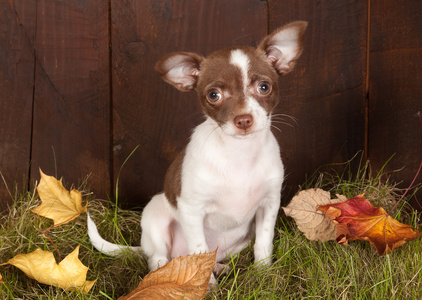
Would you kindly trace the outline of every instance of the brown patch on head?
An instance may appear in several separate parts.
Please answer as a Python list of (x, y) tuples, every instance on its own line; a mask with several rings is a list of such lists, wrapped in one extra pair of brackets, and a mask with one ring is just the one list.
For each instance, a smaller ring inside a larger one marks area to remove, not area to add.
[[(234, 110), (233, 111), (233, 106), (241, 106), (243, 101), (243, 88), (240, 76), (240, 71), (234, 66), (229, 64), (228, 62), (230, 54), (230, 50), (222, 50), (213, 53), (204, 60), (200, 65), (201, 73), (196, 90), (205, 114), (209, 116), (219, 124), (223, 124)], [(223, 106), (223, 102), (215, 103), (211, 103), (207, 99), (207, 95), (214, 90), (219, 91), (225, 99)]]
[[(279, 100), (278, 89), (278, 74), (268, 60), (264, 51), (250, 47), (237, 47), (218, 51), (213, 53), (204, 59), (200, 65), (201, 74), (198, 80), (196, 88), (204, 112), (219, 124), (223, 124), (234, 118), (236, 114), (239, 114), (246, 105), (246, 98), (251, 96), (269, 113), (277, 105)], [(230, 62), (232, 52), (236, 50), (240, 50), (249, 58), (249, 65), (247, 77), (248, 85), (246, 90), (241, 69)], [(256, 86), (263, 81), (267, 82), (272, 86), (271, 94), (264, 97), (256, 94)], [(211, 102), (208, 95), (213, 92), (221, 94), (222, 101)]]
[(272, 89), (270, 94), (262, 98), (256, 97), (263, 108), (268, 112), (272, 111), (276, 107), (279, 102), (279, 89), (278, 85), (279, 75), (270, 63), (267, 58), (265, 52), (259, 49), (247, 48), (249, 51), (245, 51), (250, 59), (250, 65), (249, 76), (251, 81), (250, 84), (251, 88), (255, 89), (254, 92), (256, 92), (256, 88), (259, 83), (263, 81), (268, 81), (271, 85)]
[(182, 152), (177, 155), (175, 159), (167, 170), (164, 182), (164, 192), (167, 199), (171, 205), (175, 208), (177, 208), (177, 199), (181, 194), (181, 181), (183, 160), (184, 160), (186, 150), (185, 148)]

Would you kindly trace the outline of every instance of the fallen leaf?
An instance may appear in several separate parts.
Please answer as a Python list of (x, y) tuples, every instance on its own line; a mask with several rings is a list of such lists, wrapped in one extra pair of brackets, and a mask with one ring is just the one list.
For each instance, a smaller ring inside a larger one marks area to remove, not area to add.
[(207, 293), (208, 285), (214, 267), (216, 263), (216, 250), (215, 252), (190, 255), (173, 259), (171, 262), (145, 276), (136, 289), (127, 295), (119, 298), (120, 300), (145, 299), (203, 299)]
[(77, 189), (73, 189), (69, 192), (63, 187), (62, 180), (58, 180), (52, 176), (45, 175), (40, 169), (41, 179), (37, 189), (38, 193), (42, 202), (41, 205), (31, 210), (33, 212), (41, 216), (54, 220), (54, 227), (68, 222), (78, 217), (82, 213), (87, 212), (87, 204), (82, 208), (82, 195)]
[(327, 217), (331, 218), (337, 226), (337, 242), (340, 244), (347, 244), (348, 241), (359, 240), (365, 240), (374, 245), (380, 255), (388, 254), (393, 250), (401, 246), (407, 241), (420, 237), (420, 232), (412, 229), (410, 225), (403, 224), (394, 219), (381, 207), (373, 207), (371, 203), (366, 199), (362, 198), (363, 194), (342, 203), (320, 206), (319, 210), (323, 211)]
[(56, 262), (53, 253), (39, 249), (36, 250), (28, 254), (20, 254), (9, 260), (8, 262), (0, 265), (10, 264), (20, 269), (29, 277), (36, 280), (41, 283), (53, 286), (59, 287), (65, 290), (80, 290), (86, 294), (93, 286), (96, 280), (92, 281), (86, 281), (86, 276), (88, 269), (78, 258), (79, 252), (79, 245), (75, 250), (66, 257), (58, 264)]
[(323, 242), (336, 239), (336, 227), (332, 220), (325, 216), (324, 213), (318, 210), (319, 205), (332, 204), (347, 200), (346, 196), (337, 195), (338, 199), (331, 199), (330, 193), (321, 189), (309, 189), (300, 192), (295, 196), (287, 206), (288, 207), (282, 207), (286, 215), (292, 217), (295, 221), (299, 230), (303, 232), (308, 239), (314, 241), (323, 241)]

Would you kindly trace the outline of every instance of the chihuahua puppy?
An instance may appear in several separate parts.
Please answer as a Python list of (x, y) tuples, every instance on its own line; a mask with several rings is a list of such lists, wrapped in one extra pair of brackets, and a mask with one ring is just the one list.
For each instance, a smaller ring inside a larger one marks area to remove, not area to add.
[[(176, 257), (217, 250), (217, 263), (238, 253), (250, 243), (255, 235), (254, 256), (256, 265), (267, 266), (272, 262), (274, 228), (280, 205), (280, 196), (284, 173), (278, 144), (271, 130), (271, 115), (279, 100), (278, 77), (292, 70), (303, 49), (303, 35), (308, 23), (297, 21), (280, 28), (265, 38), (257, 48), (239, 47), (221, 50), (204, 57), (194, 53), (180, 52), (167, 55), (157, 63), (156, 69), (165, 81), (182, 91), (196, 91), (206, 118), (204, 122), (195, 128), (189, 143), (169, 167), (164, 182), (164, 192), (153, 197), (143, 211), (141, 222), (142, 231), (141, 249), (147, 257), (150, 270), (154, 270)], [(92, 244), (102, 252), (114, 255), (121, 251), (121, 246), (109, 243), (101, 238), (93, 222), (89, 218), (88, 231)], [(213, 275), (210, 284), (216, 282)]]

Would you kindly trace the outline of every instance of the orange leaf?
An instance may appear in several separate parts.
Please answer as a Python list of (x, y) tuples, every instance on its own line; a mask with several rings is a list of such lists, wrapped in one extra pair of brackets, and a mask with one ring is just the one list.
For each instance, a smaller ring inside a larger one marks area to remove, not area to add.
[(124, 300), (135, 299), (202, 299), (207, 294), (207, 290), (211, 275), (216, 262), (216, 251), (209, 253), (204, 253), (185, 256), (174, 259), (169, 263), (145, 276), (136, 289), (127, 295), (118, 299)]
[(420, 231), (413, 231), (410, 225), (405, 225), (390, 217), (382, 207), (373, 207), (371, 203), (366, 199), (362, 198), (363, 194), (341, 203), (324, 205), (318, 208), (337, 225), (337, 242), (340, 244), (347, 244), (348, 241), (352, 241), (357, 239), (368, 241), (375, 246), (380, 256), (388, 253), (401, 246), (407, 241), (420, 237)]

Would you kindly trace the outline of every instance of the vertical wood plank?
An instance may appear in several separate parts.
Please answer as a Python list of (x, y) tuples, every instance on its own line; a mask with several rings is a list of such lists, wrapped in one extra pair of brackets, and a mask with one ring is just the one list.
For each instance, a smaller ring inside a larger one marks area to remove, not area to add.
[[(9, 193), (15, 194), (15, 183), (18, 192), (25, 191), (29, 167), (30, 153), (31, 128), (33, 93), (34, 61), (33, 49), (30, 41), (30, 37), (26, 27), (22, 26), (19, 11), (12, 1), (0, 0), (0, 7), (0, 171), (4, 177), (7, 187), (0, 177), (0, 213), (12, 202)], [(27, 15), (33, 14), (35, 1), (27, 1)]]
[[(386, 167), (390, 171), (402, 169), (400, 172), (392, 174), (394, 180), (398, 182), (404, 181), (402, 187), (408, 187), (416, 172), (422, 159), (422, 133), (416, 113), (422, 110), (422, 2), (418, 1), (396, 0), (398, 1), (371, 1), (370, 81), (369, 100), (369, 157), (376, 170), (380, 169), (389, 158), (394, 154), (396, 155)], [(416, 183), (422, 183), (420, 175)], [(422, 190), (418, 195), (420, 201)]]
[(206, 55), (215, 50), (234, 45), (254, 45), (265, 36), (267, 24), (267, 9), (265, 1), (255, 0), (244, 0), (228, 1), (224, 0), (206, 1), (191, 0), (179, 1), (174, 0), (162, 1), (149, 0), (139, 1), (112, 1), (112, 57), (114, 148), (114, 173), (116, 177), (124, 161), (135, 147), (140, 146), (122, 170), (120, 179), (119, 198), (130, 206), (142, 205), (148, 202), (151, 196), (162, 190), (164, 177), (167, 168), (176, 155), (186, 144), (194, 126), (203, 120), (199, 104), (194, 93), (182, 93), (161, 80), (154, 69), (154, 65), (161, 57), (170, 52), (179, 51), (195, 52)]
[(35, 95), (31, 176), (35, 179), (39, 178), (39, 167), (46, 173), (64, 178), (67, 183), (77, 185), (78, 180), (90, 174), (89, 182), (93, 190), (99, 197), (110, 191), (110, 127), (109, 56), (109, 1), (73, 1), (38, 0), (37, 5), (37, 20), (34, 44), (36, 57), (35, 86)]
[(296, 122), (283, 118), (293, 126), (278, 125), (282, 132), (275, 131), (281, 147), (287, 175), (285, 194), (296, 191), (298, 186), (319, 167), (328, 164), (347, 161), (359, 151), (364, 149), (364, 119), (366, 58), (367, 1), (324, 1), (309, 1), (303, 0), (281, 1), (269, 0), (269, 19), (270, 31), (289, 22), (296, 20), (310, 21), (305, 37), (305, 49), (293, 72), (281, 78), (281, 101), (276, 112), (294, 117)]

